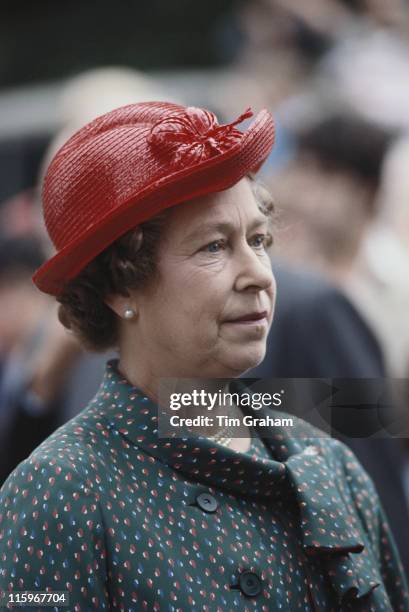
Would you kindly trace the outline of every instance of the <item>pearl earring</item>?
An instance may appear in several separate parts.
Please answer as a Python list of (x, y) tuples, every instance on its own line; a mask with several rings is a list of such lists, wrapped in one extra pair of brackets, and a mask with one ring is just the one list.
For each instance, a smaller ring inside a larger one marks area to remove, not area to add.
[(128, 320), (132, 319), (135, 315), (135, 313), (133, 309), (129, 308), (125, 310), (124, 314), (124, 318)]

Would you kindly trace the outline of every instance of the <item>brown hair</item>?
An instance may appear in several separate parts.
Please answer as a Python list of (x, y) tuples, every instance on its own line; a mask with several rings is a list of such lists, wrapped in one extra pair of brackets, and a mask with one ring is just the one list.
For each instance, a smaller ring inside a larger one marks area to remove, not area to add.
[[(104, 352), (117, 346), (119, 337), (118, 317), (104, 301), (109, 294), (129, 295), (129, 290), (141, 289), (154, 279), (157, 272), (158, 247), (170, 209), (168, 209), (120, 237), (87, 265), (80, 273), (66, 285), (63, 292), (56, 300), (60, 303), (58, 314), (60, 322), (77, 337), (85, 349), (95, 352)], [(265, 187), (251, 176), (249, 177), (254, 194), (262, 213), (272, 218), (274, 206), (271, 196)]]

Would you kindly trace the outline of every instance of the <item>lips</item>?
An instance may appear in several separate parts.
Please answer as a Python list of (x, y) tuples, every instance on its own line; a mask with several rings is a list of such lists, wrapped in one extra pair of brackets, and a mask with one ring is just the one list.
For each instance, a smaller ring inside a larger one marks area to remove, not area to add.
[(233, 318), (226, 321), (226, 322), (231, 323), (238, 323), (245, 322), (260, 321), (265, 320), (267, 317), (267, 311), (262, 311), (264, 312), (255, 312), (241, 315), (236, 318)]

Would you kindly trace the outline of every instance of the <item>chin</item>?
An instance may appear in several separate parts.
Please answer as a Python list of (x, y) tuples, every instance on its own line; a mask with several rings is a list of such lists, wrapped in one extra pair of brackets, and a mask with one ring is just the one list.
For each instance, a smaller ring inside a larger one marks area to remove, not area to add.
[(259, 349), (250, 349), (246, 352), (243, 351), (241, 355), (236, 353), (234, 360), (230, 360), (230, 364), (231, 368), (234, 374), (229, 377), (238, 377), (243, 374), (247, 371), (252, 369), (259, 365), (264, 359), (266, 352), (266, 347), (264, 346)]

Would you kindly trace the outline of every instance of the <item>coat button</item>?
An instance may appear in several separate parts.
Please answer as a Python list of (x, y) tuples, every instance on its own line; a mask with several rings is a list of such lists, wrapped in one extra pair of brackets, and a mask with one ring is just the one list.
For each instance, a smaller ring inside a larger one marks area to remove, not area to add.
[(249, 571), (245, 571), (240, 574), (239, 579), (239, 587), (243, 594), (250, 597), (254, 597), (260, 594), (261, 590), (261, 582), (259, 577), (253, 572)]
[(199, 494), (196, 498), (196, 502), (199, 507), (204, 511), (210, 513), (215, 512), (218, 507), (218, 503), (215, 497), (208, 493), (204, 492)]

